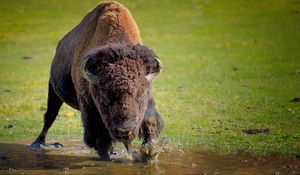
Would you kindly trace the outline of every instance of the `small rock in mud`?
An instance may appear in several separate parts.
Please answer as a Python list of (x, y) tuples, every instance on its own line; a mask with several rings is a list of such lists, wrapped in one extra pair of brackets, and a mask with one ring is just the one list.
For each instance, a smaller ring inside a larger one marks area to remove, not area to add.
[(245, 160), (240, 161), (243, 163), (247, 163), (249, 161), (245, 159)]
[(6, 129), (14, 128), (14, 125), (10, 124), (6, 125), (3, 127)]
[(196, 163), (192, 163), (191, 167), (194, 168), (198, 166)]
[(266, 129), (252, 129), (242, 130), (242, 132), (250, 135), (254, 134), (269, 133), (270, 131), (270, 129), (268, 128), (264, 128)]
[(68, 173), (70, 169), (68, 168), (70, 167), (63, 167), (62, 170), (62, 172), (67, 173)]
[(280, 175), (280, 172), (275, 172), (272, 174), (276, 175)]
[(8, 171), (9, 174), (12, 174), (16, 172), (18, 170), (12, 169), (14, 168), (9, 168)]

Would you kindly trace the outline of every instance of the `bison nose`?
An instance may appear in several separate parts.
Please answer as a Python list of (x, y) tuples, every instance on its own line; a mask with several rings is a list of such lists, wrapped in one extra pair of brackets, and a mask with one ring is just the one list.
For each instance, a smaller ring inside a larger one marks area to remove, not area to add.
[(132, 124), (130, 125), (123, 125), (120, 127), (115, 128), (116, 133), (124, 133), (124, 134), (128, 133), (133, 130), (134, 130), (135, 126)]
[(125, 130), (121, 128), (116, 128), (114, 132), (115, 137), (120, 138), (127, 138), (132, 137), (133, 133), (134, 133), (133, 130), (135, 128), (133, 128), (130, 130)]
[(115, 124), (114, 131), (115, 135), (121, 137), (130, 135), (135, 128), (135, 126), (134, 122), (129, 121), (125, 121), (127, 122), (117, 124), (116, 126)]

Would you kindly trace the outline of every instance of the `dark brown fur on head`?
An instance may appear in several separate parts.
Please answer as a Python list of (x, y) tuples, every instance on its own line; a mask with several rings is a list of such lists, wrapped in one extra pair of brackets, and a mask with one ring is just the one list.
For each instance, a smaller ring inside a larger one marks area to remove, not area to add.
[(160, 72), (160, 65), (154, 52), (145, 46), (138, 44), (134, 45), (122, 44), (109, 44), (93, 51), (86, 56), (84, 64), (85, 75), (90, 82), (91, 80), (91, 91), (94, 102), (98, 109), (107, 128), (112, 136), (118, 139), (131, 139), (137, 136), (147, 105), (147, 103), (150, 97), (151, 81), (147, 80), (146, 75), (153, 74)]

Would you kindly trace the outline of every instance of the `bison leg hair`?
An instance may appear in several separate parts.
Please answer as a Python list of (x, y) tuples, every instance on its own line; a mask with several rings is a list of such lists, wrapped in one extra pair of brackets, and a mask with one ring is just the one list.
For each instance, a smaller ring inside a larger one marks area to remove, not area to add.
[(98, 121), (90, 122), (94, 120), (88, 120), (83, 122), (84, 124), (84, 142), (90, 147), (95, 148), (100, 158), (100, 160), (107, 161), (111, 160), (110, 159), (109, 153), (111, 152), (112, 148), (112, 141), (109, 134), (104, 125), (102, 122), (96, 122)]
[[(100, 158), (100, 160), (107, 161), (111, 160), (110, 159), (109, 153), (111, 152), (112, 148), (112, 141), (109, 135), (107, 130), (105, 128), (104, 124), (99, 123), (97, 122), (93, 123), (87, 122), (91, 120), (82, 122), (84, 123), (84, 142), (90, 147), (95, 148)], [(98, 123), (98, 127), (97, 129), (95, 128), (97, 125), (96, 123)]]
[(155, 142), (156, 138), (157, 140), (158, 134), (158, 130), (157, 125), (158, 125), (157, 121), (154, 117), (150, 117), (146, 119), (143, 122), (143, 134), (144, 138), (143, 143), (144, 144), (151, 142)]
[(148, 105), (148, 107), (142, 126), (143, 141), (142, 146), (140, 150), (144, 161), (152, 160), (156, 160), (158, 156), (158, 152), (156, 146), (156, 141), (158, 137), (160, 132), (163, 128), (164, 126), (164, 122), (162, 118), (158, 112), (155, 107), (155, 104), (153, 99), (151, 99)]
[[(45, 138), (47, 133), (49, 129), (52, 125), (55, 120), (57, 115), (58, 115), (59, 110), (63, 103), (59, 98), (54, 91), (52, 86), (51, 81), (49, 81), (48, 98), (47, 105), (47, 109), (44, 115), (44, 124), (43, 128), (41, 132), (35, 140), (31, 145), (31, 147), (35, 148), (39, 148), (44, 145), (45, 145)], [(57, 143), (55, 144), (58, 145), (62, 146), (61, 144)]]
[(110, 159), (110, 157), (109, 153), (111, 152), (112, 148), (111, 139), (107, 139), (99, 138), (96, 140), (96, 146), (97, 152), (100, 158), (100, 160), (107, 161), (111, 160)]
[(155, 107), (155, 103), (153, 99), (150, 99), (149, 103), (148, 104), (147, 110), (145, 114), (141, 129), (142, 130), (143, 144), (149, 143), (151, 142), (155, 142), (164, 126), (164, 122), (162, 118), (158, 112)]
[(81, 103), (82, 120), (84, 129), (84, 141), (86, 145), (96, 150), (100, 158), (100, 160), (106, 161), (110, 160), (109, 152), (110, 153), (112, 149), (112, 140), (109, 134), (109, 132), (106, 128), (95, 106), (92, 101), (81, 99), (81, 101), (85, 101), (85, 103)]
[(142, 155), (142, 159), (145, 163), (146, 162), (149, 160), (156, 160), (158, 156), (158, 152), (156, 146), (156, 140), (158, 136), (158, 124), (157, 120), (153, 117), (148, 117), (150, 118), (145, 119), (143, 123), (143, 128), (144, 140), (140, 149), (140, 151)]
[(100, 160), (107, 161), (111, 160), (110, 159), (109, 153), (111, 152), (112, 148), (112, 142), (110, 137), (107, 130), (106, 132), (103, 124), (99, 124), (100, 126), (98, 132), (95, 128), (95, 123), (93, 124), (89, 123), (89, 125), (86, 120), (84, 123), (84, 141), (86, 144), (88, 146), (95, 149), (97, 152), (100, 158)]

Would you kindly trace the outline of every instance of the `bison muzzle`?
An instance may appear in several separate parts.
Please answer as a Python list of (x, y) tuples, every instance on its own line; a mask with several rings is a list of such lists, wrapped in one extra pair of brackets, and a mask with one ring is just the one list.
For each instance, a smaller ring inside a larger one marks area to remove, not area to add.
[[(117, 141), (123, 142), (129, 154), (133, 153), (131, 143), (134, 138), (139, 137), (143, 138), (143, 145), (153, 145), (165, 123), (156, 109), (152, 93), (152, 81), (158, 75), (161, 70), (161, 64), (155, 53), (150, 49), (142, 44), (138, 27), (129, 11), (121, 4), (114, 2), (106, 2), (100, 4), (85, 16), (79, 24), (60, 40), (52, 63), (49, 84), (47, 109), (44, 115), (44, 126), (40, 134), (31, 145), (33, 147), (38, 147), (45, 144), (45, 138), (48, 130), (54, 121), (62, 104), (65, 103), (74, 108), (81, 111), (82, 121), (84, 129), (84, 141), (88, 146), (96, 149), (99, 155), (101, 160), (110, 160), (110, 152), (112, 148), (112, 142)], [(153, 151), (146, 150), (147, 153)]]

